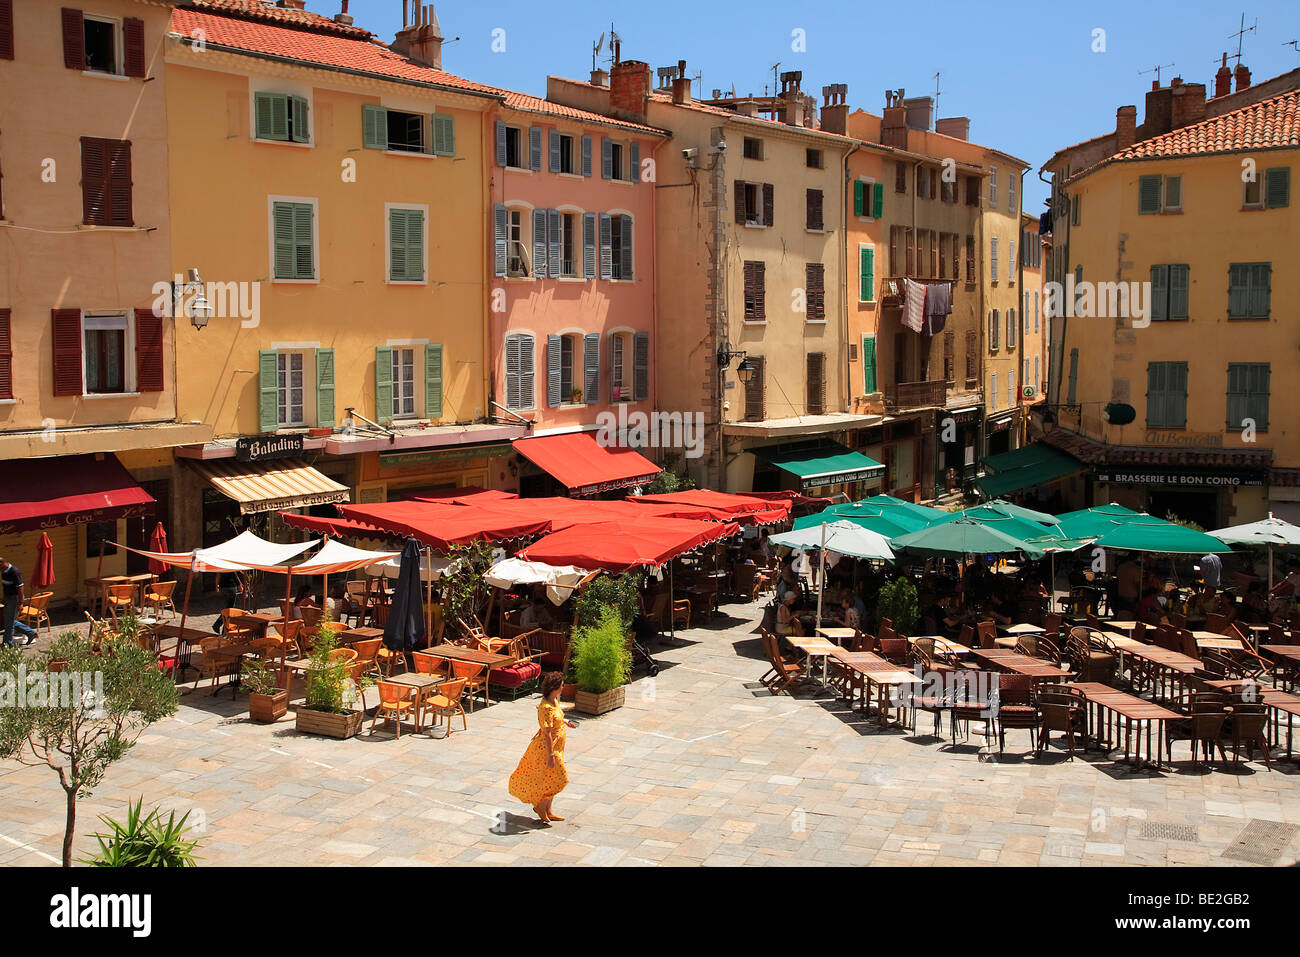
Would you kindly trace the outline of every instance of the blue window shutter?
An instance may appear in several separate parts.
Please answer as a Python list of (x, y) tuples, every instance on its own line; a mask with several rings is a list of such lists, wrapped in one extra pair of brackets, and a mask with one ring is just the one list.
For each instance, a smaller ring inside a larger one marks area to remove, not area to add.
[(588, 177), (592, 176), (592, 137), (589, 135), (583, 135), (581, 143), (581, 149), (582, 153), (581, 160), (581, 172), (584, 177)]
[(596, 274), (596, 213), (583, 213), (583, 276), (588, 279), (594, 278)]
[(494, 276), (505, 276), (507, 271), (507, 210), (504, 205), (496, 204), (493, 211), (494, 245)]
[(547, 274), (548, 253), (547, 246), (547, 210), (534, 210), (532, 214), (533, 224), (533, 276), (537, 278), (545, 278)]
[(586, 404), (593, 404), (600, 401), (600, 365), (601, 335), (597, 333), (587, 333), (584, 338), (584, 397)]
[(535, 392), (535, 342), (531, 335), (518, 335), (520, 361), (519, 372), (520, 408), (530, 408), (534, 406), (536, 401)]
[(547, 405), (553, 409), (562, 405), (561, 384), (561, 337), (557, 335), (547, 335)]
[(620, 216), (621, 228), (621, 240), (622, 244), (621, 255), (621, 279), (630, 280), (634, 278), (633, 270), (634, 262), (633, 239), (633, 222), (630, 216)]
[(612, 144), (607, 138), (601, 137), (601, 156), (602, 170), (601, 175), (603, 179), (612, 179), (614, 174), (613, 169)]
[(636, 142), (630, 143), (630, 162), (629, 175), (628, 179), (632, 182), (641, 182), (640, 144)]
[(259, 428), (261, 432), (275, 432), (278, 426), (278, 354), (276, 350), (259, 350)]
[(650, 337), (648, 333), (636, 333), (634, 339), (634, 401), (641, 401), (649, 398)]
[(529, 141), (530, 163), (529, 168), (535, 171), (540, 171), (542, 166), (542, 128), (534, 126), (529, 128)]
[(496, 159), (497, 165), (504, 167), (507, 162), (506, 126), (503, 121), (497, 120), (495, 127), (495, 139)]
[(333, 427), (335, 423), (335, 375), (334, 352), (333, 348), (317, 348), (316, 353), (316, 418), (318, 427)]
[(549, 265), (549, 276), (554, 277), (562, 276), (562, 220), (560, 212), (552, 209), (547, 211), (549, 226), (548, 259)]
[(548, 132), (549, 171), (553, 173), (559, 173), (561, 168), (561, 136), (558, 130), (551, 128)]
[(369, 149), (387, 149), (388, 143), (386, 110), (383, 106), (363, 105), (363, 147)]
[(375, 347), (375, 363), (376, 423), (384, 423), (392, 420), (393, 406), (392, 353), (391, 347)]
[(442, 404), (443, 394), (443, 346), (439, 344), (425, 344), (425, 376), (426, 380), (425, 409), (425, 417), (432, 420), (441, 419), (443, 412)]
[(600, 258), (599, 273), (601, 279), (607, 280), (612, 278), (612, 224), (611, 215), (602, 212), (599, 216), (599, 254)]
[(433, 140), (433, 151), (436, 155), (455, 156), (455, 126), (454, 117), (449, 114), (433, 114), (432, 118)]
[(1186, 264), (1169, 265), (1169, 285), (1168, 318), (1175, 319), (1189, 319), (1189, 296), (1190, 266)]

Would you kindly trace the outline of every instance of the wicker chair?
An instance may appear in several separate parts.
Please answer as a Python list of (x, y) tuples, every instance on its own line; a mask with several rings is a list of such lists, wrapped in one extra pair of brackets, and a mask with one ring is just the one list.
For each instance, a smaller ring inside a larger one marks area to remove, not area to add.
[(1261, 703), (1249, 703), (1235, 699), (1232, 704), (1231, 724), (1232, 744), (1234, 752), (1234, 764), (1239, 763), (1242, 744), (1248, 745), (1249, 760), (1254, 760), (1254, 752), (1256, 745), (1260, 746), (1267, 769), (1271, 772), (1270, 744), (1268, 739), (1269, 707)]
[(174, 617), (176, 613), (173, 597), (177, 582), (173, 581), (155, 581), (146, 588), (143, 597), (144, 606), (151, 608), (157, 618), (162, 618), (165, 609), (170, 617)]
[(17, 619), (33, 628), (38, 630), (43, 622), (48, 633), (53, 631), (48, 611), (48, 605), (53, 595), (53, 591), (46, 591), (35, 594), (24, 604), (20, 606)]
[(1006, 730), (1011, 729), (1023, 729), (1030, 731), (1030, 743), (1032, 748), (1036, 742), (1040, 711), (1034, 702), (1033, 689), (1033, 680), (1029, 675), (1001, 674), (998, 678), (998, 706), (996, 710), (996, 719), (1000, 749), (1005, 752)]
[(1223, 730), (1228, 717), (1226, 706), (1229, 697), (1224, 694), (1196, 692), (1182, 697), (1173, 703), (1173, 708), (1186, 716), (1181, 720), (1168, 722), (1166, 740), (1168, 761), (1172, 762), (1172, 748), (1174, 740), (1189, 740), (1191, 744), (1191, 758), (1194, 764), (1198, 764), (1198, 746), (1203, 750), (1205, 759), (1212, 760), (1216, 744), (1223, 760), (1227, 760), (1222, 741)]
[(400, 739), (402, 720), (405, 715), (415, 711), (416, 703), (414, 695), (415, 690), (412, 686), (395, 684), (385, 681), (380, 681), (378, 686), (380, 699), (373, 718), (370, 733), (373, 734), (377, 723), (382, 717), (387, 725), (388, 720), (394, 721), (396, 728), (396, 737)]
[(1075, 753), (1075, 735), (1082, 737), (1086, 734), (1087, 699), (1080, 690), (1068, 685), (1041, 686), (1037, 694), (1037, 703), (1041, 716), (1041, 721), (1037, 752), (1040, 753), (1050, 746), (1051, 733), (1065, 733), (1067, 740), (1067, 756), (1072, 760)]

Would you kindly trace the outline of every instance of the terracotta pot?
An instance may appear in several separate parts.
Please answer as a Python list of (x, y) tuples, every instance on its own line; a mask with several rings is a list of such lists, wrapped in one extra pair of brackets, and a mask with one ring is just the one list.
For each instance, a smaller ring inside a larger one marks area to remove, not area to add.
[(359, 733), (363, 725), (364, 713), (358, 710), (341, 713), (325, 712), (304, 708), (296, 710), (296, 730), (305, 733), (343, 739), (351, 738)]
[(312, 428), (308, 430), (308, 437), (315, 438), (327, 437), (333, 434), (333, 430), (329, 428)]
[(575, 694), (575, 710), (585, 714), (598, 715), (611, 711), (622, 706), (625, 701), (625, 686), (620, 686), (612, 690), (600, 694), (578, 690)]
[(562, 701), (570, 702), (574, 701), (578, 688), (577, 683), (564, 683), (561, 687), (561, 694), (560, 696)]
[(249, 693), (249, 712), (251, 720), (261, 723), (272, 723), (287, 713), (289, 694), (286, 690), (279, 689), (269, 695)]

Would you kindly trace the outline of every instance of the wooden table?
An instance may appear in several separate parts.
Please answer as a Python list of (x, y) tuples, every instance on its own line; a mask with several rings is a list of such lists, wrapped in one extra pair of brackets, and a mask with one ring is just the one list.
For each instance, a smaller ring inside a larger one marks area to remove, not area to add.
[(227, 686), (216, 686), (210, 696), (214, 696), (227, 687), (232, 690), (232, 700), (236, 695), (242, 683), (242, 675), (240, 671), (243, 659), (250, 655), (259, 655), (266, 647), (266, 638), (256, 638), (250, 641), (244, 641), (209, 650), (205, 654), (218, 658), (228, 658), (238, 666)]
[(384, 628), (355, 626), (339, 633), (337, 637), (341, 644), (350, 644), (360, 641), (382, 638), (384, 634)]
[(136, 594), (132, 601), (137, 607), (141, 606), (142, 587), (153, 581), (155, 576), (149, 573), (85, 578), (83, 582), (87, 589), (88, 605), (92, 614), (97, 613), (102, 615), (106, 607), (109, 588), (116, 585), (135, 585)]
[(826, 685), (828, 681), (828, 657), (833, 651), (841, 650), (838, 645), (823, 638), (812, 636), (787, 636), (786, 640), (794, 647), (805, 653), (809, 657), (821, 657), (823, 662), (822, 684)]
[(1239, 638), (1231, 637), (1220, 634), (1198, 630), (1191, 632), (1199, 649), (1206, 649), (1230, 651), (1238, 651), (1243, 650), (1243, 643)]
[(943, 636), (909, 636), (907, 640), (912, 644), (923, 637), (933, 640), (936, 652), (956, 656), (971, 654), (972, 649), (960, 643), (950, 640)]
[(178, 625), (156, 625), (148, 629), (155, 643), (155, 648), (158, 649), (161, 639), (171, 638), (176, 640), (177, 662), (174, 677), (181, 674), (186, 669), (196, 670), (191, 662), (193, 646), (200, 644), (203, 639), (221, 636), (209, 631), (186, 627), (183, 632)]
[(911, 672), (898, 667), (875, 653), (869, 652), (850, 653), (836, 648), (830, 655), (846, 668), (863, 677), (864, 681), (862, 705), (866, 709), (869, 693), (868, 686), (875, 690), (878, 697), (878, 708), (883, 728), (888, 725), (888, 705), (887, 696), (889, 688), (923, 683), (923, 679)]
[[(1164, 747), (1166, 722), (1181, 719), (1182, 715), (1149, 701), (1096, 682), (1080, 682), (1073, 685), (1082, 692), (1096, 711), (1096, 724), (1101, 725), (1103, 711), (1124, 721), (1124, 757), (1136, 768), (1141, 766), (1141, 749), (1143, 736), (1140, 727), (1134, 741), (1134, 726), (1146, 722), (1147, 763), (1156, 768), (1162, 767), (1159, 756)], [(1151, 733), (1153, 724), (1157, 728), (1155, 761), (1151, 759), (1152, 750)], [(1105, 719), (1108, 736), (1112, 727), (1112, 718)], [(1132, 745), (1132, 756), (1130, 760), (1130, 745)], [(1100, 736), (1094, 735), (1100, 744)], [(1108, 737), (1105, 744), (1112, 743)]]
[(1297, 672), (1300, 668), (1300, 645), (1263, 644), (1258, 648), (1261, 653), (1278, 661), (1285, 666), (1283, 679), (1286, 685), (1286, 690), (1290, 691), (1294, 688)]
[(1050, 662), (1013, 651), (996, 648), (990, 649), (972, 649), (972, 656), (994, 668), (1033, 679), (1035, 684), (1041, 683), (1066, 681), (1069, 677), (1068, 671)]
[(415, 692), (415, 719), (417, 731), (422, 727), (422, 717), (424, 701), (429, 694), (434, 691), (444, 682), (450, 680), (442, 676), (420, 673), (408, 672), (384, 679), (384, 682), (413, 688)]
[(1201, 662), (1189, 656), (1157, 646), (1135, 642), (1131, 639), (1124, 639), (1122, 644), (1118, 639), (1113, 642), (1123, 655), (1130, 655), (1156, 667), (1162, 688), (1166, 682), (1171, 687), (1175, 684), (1185, 685), (1195, 678), (1195, 671), (1201, 667)]
[(421, 649), (429, 654), (448, 659), (484, 665), (486, 669), (484, 685), (484, 706), (490, 705), (490, 675), (493, 670), (514, 664), (517, 660), (511, 656), (492, 653), (448, 643), (444, 643), (427, 649)]
[(1017, 623), (1006, 626), (1000, 626), (999, 630), (1009, 635), (1032, 634), (1045, 634), (1045, 628), (1041, 626), (1027, 623)]
[(842, 642), (853, 638), (857, 633), (856, 629), (844, 627), (828, 627), (830, 626), (817, 629), (818, 634), (838, 644), (842, 644)]

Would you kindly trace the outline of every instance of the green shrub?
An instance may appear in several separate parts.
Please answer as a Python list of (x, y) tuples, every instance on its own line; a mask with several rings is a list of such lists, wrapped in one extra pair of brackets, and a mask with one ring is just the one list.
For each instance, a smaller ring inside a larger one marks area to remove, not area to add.
[(627, 631), (616, 609), (607, 606), (601, 613), (596, 623), (575, 628), (572, 649), (573, 668), (579, 688), (584, 691), (598, 694), (610, 691), (628, 681), (631, 672), (632, 658), (626, 639)]
[(189, 811), (178, 820), (173, 810), (165, 820), (157, 809), (152, 809), (148, 815), (141, 816), (143, 797), (137, 803), (129, 806), (126, 823), (119, 823), (106, 816), (100, 818), (111, 830), (106, 834), (98, 833), (94, 835), (99, 842), (100, 852), (82, 862), (96, 867), (196, 867), (194, 852), (199, 840), (187, 840)]
[(607, 574), (599, 576), (586, 585), (575, 601), (574, 613), (575, 623), (580, 626), (595, 625), (605, 608), (617, 609), (625, 631), (630, 628), (638, 607), (638, 596), (640, 585), (640, 573), (629, 571), (617, 576)]
[(253, 658), (244, 661), (242, 668), (241, 681), (243, 686), (249, 693), (269, 696), (275, 694), (279, 690), (277, 670), (267, 662), (259, 658)]
[[(350, 663), (331, 659), (331, 654), (339, 645), (337, 634), (331, 629), (322, 627), (313, 642), (306, 682), (305, 705), (308, 709), (333, 713), (343, 713), (352, 709), (360, 692), (372, 682), (364, 676), (357, 683), (352, 680)], [(321, 626), (332, 620), (327, 608), (321, 619)]]
[(919, 616), (916, 588), (907, 577), (899, 577), (895, 582), (881, 587), (878, 598), (878, 614), (880, 618), (890, 618), (897, 633), (905, 635), (909, 634)]

